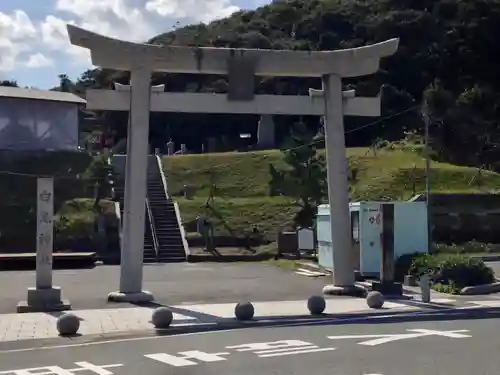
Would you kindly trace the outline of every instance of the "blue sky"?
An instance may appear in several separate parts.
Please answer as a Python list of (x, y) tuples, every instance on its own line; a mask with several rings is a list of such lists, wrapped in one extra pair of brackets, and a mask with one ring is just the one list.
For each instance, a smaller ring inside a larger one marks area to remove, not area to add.
[(16, 79), (20, 85), (47, 89), (58, 84), (58, 74), (66, 74), (73, 78), (79, 76), (85, 68), (91, 67), (88, 54), (85, 50), (70, 46), (65, 31), (65, 23), (71, 23), (102, 34), (127, 40), (141, 41), (168, 30), (178, 22), (185, 24), (196, 22), (205, 22), (226, 16), (239, 9), (252, 9), (271, 1), (269, 0), (0, 0), (0, 79)]

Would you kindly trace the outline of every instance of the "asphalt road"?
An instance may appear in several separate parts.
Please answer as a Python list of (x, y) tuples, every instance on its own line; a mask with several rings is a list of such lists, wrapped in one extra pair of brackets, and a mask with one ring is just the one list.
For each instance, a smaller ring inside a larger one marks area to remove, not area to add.
[[(195, 304), (204, 303), (219, 303), (234, 302), (239, 300), (262, 301), (287, 300), (303, 299), (307, 296), (320, 293), (324, 285), (331, 282), (331, 278), (310, 278), (297, 275), (290, 271), (263, 264), (237, 263), (179, 263), (175, 264), (144, 265), (144, 289), (152, 292), (159, 303), (171, 305), (183, 303)], [(71, 302), (73, 309), (89, 309), (111, 307), (128, 307), (123, 304), (106, 304), (107, 293), (118, 290), (119, 280), (119, 266), (99, 266), (93, 269), (73, 270), (54, 270), (53, 284), (62, 288), (63, 297)], [(27, 288), (35, 286), (35, 271), (2, 271), (0, 275), (0, 314), (14, 312), (18, 302), (26, 299)]]
[[(498, 355), (500, 340), (498, 333), (498, 317), (472, 320), (452, 320), (436, 322), (424, 321), (386, 324), (371, 322), (359, 324), (259, 328), (162, 337), (131, 338), (110, 342), (98, 342), (40, 348), (27, 348), (15, 351), (0, 350), (0, 375), (52, 374), (69, 375), (78, 373), (85, 367), (84, 374), (121, 375), (134, 375), (138, 374), (163, 375), (167, 373), (211, 375), (264, 375), (275, 374), (298, 375), (366, 375), (370, 374), (397, 375), (497, 375), (500, 362)], [(55, 365), (50, 372), (41, 368)], [(62, 369), (81, 369), (78, 371), (63, 371)], [(32, 369), (21, 373), (14, 371)]]

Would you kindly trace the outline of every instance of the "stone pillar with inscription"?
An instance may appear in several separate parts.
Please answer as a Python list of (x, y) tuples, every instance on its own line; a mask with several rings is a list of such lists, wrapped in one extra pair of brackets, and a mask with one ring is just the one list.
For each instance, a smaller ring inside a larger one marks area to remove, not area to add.
[(27, 300), (19, 303), (17, 307), (17, 312), (44, 312), (69, 310), (71, 307), (70, 303), (61, 299), (61, 289), (52, 285), (53, 257), (54, 216), (54, 189), (53, 178), (38, 178), (37, 185), (37, 227), (36, 250), (36, 286), (33, 288), (28, 288)]

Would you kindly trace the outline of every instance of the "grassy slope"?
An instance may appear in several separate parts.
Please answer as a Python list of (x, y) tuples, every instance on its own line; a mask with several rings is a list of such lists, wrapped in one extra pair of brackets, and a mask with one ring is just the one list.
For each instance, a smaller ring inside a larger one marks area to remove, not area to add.
[[(239, 233), (250, 231), (252, 225), (256, 225), (269, 239), (273, 240), (279, 226), (288, 226), (291, 222), (292, 214), (296, 209), (288, 198), (268, 197), (269, 164), (283, 165), (280, 150), (254, 152), (192, 155), (164, 158), (164, 168), (170, 192), (176, 194), (186, 183), (197, 188), (195, 199), (189, 201), (182, 198), (178, 199), (184, 222), (188, 222), (200, 214), (210, 215), (203, 207), (209, 192), (211, 181), (215, 181), (217, 189), (214, 205), (232, 229)], [(378, 151), (376, 155), (363, 148), (348, 149), (349, 164), (358, 168), (358, 181), (352, 186), (351, 199), (375, 200), (380, 199), (409, 199), (413, 194), (413, 188), (417, 193), (423, 192), (425, 185), (425, 162), (419, 155), (410, 151)], [(431, 168), (432, 191), (437, 192), (492, 192), (500, 183), (500, 174), (482, 171), (482, 179), (473, 179), (478, 174), (475, 169), (440, 163), (432, 163)], [(228, 232), (219, 223), (216, 228), (219, 233)]]

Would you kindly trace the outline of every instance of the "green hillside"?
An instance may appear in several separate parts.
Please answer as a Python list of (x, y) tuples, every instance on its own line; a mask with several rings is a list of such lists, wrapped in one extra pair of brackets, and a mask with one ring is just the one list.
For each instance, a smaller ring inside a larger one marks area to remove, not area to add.
[[(162, 159), (170, 193), (177, 196), (186, 183), (197, 189), (193, 200), (187, 200), (181, 197), (177, 197), (184, 222), (189, 222), (199, 215), (206, 215), (218, 222), (204, 206), (209, 194), (211, 184), (215, 182), (216, 190), (214, 205), (232, 229), (240, 234), (251, 230), (253, 224), (270, 240), (274, 240), (278, 228), (291, 224), (293, 213), (296, 209), (291, 200), (285, 197), (270, 197), (268, 193), (269, 171), (269, 164), (283, 164), (281, 152), (277, 150), (252, 152), (191, 155), (168, 157)], [(425, 161), (416, 150), (381, 150), (376, 152), (363, 148), (350, 148), (348, 154), (350, 167), (358, 170), (357, 181), (351, 185), (351, 199), (369, 200), (408, 199), (415, 193), (422, 193), (425, 188)], [(479, 176), (477, 169), (434, 162), (431, 165), (431, 186), (433, 192), (475, 193), (482, 192), (495, 192), (500, 183), (500, 174), (484, 171)], [(227, 229), (220, 224), (215, 226), (219, 233), (227, 233)]]

